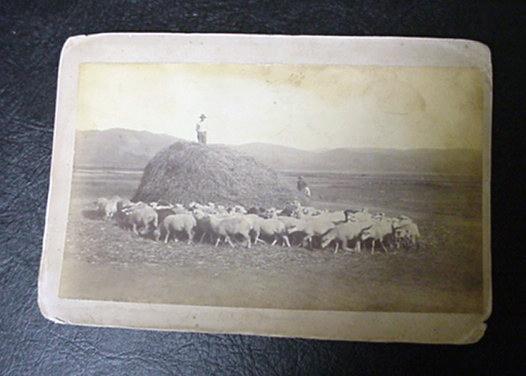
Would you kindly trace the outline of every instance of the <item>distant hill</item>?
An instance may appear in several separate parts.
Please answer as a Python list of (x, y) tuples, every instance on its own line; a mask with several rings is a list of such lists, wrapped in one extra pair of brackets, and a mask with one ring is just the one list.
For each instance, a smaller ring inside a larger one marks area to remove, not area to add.
[(102, 131), (95, 130), (91, 131), (77, 131), (76, 135), (75, 152), (75, 165), (81, 167), (106, 168), (118, 168), (143, 169), (150, 160), (157, 152), (179, 140), (175, 137), (163, 134), (156, 134), (145, 131), (135, 131), (116, 128)]
[[(481, 152), (464, 149), (417, 149), (409, 150), (364, 148), (360, 149), (344, 148), (316, 151), (307, 151), (284, 146), (260, 143), (229, 146), (235, 150), (241, 152), (276, 170), (307, 171), (325, 171), (363, 173), (413, 173), (420, 174), (431, 173), (481, 175)], [(122, 129), (111, 129), (102, 131), (77, 131), (76, 140), (75, 165), (81, 167), (142, 169), (157, 152), (180, 140), (172, 136), (147, 132)]]
[(233, 147), (278, 170), (317, 171), (351, 172), (356, 173), (415, 173), (419, 174), (428, 173), (481, 175), (481, 152), (465, 149), (415, 149), (411, 150), (360, 148), (356, 149), (348, 148), (341, 148), (319, 151), (305, 151), (281, 146), (258, 143), (241, 145)]

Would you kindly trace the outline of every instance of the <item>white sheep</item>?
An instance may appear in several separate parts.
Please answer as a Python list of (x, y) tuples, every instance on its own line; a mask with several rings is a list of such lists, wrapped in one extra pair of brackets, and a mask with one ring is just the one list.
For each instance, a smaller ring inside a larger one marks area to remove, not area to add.
[(394, 237), (396, 245), (396, 248), (400, 248), (400, 247), (403, 242), (406, 247), (414, 247), (419, 250), (419, 245), (420, 233), (417, 224), (415, 223), (409, 218), (405, 216), (401, 216), (394, 219), (393, 223), (394, 231)]
[(297, 226), (300, 220), (294, 217), (282, 216), (275, 216), (277, 217), (272, 217), (281, 221), (285, 226), (287, 230), (289, 230)]
[(323, 220), (330, 221), (336, 224), (343, 222), (345, 222), (345, 216), (343, 212), (341, 211), (329, 211), (323, 212), (319, 211), (321, 212), (314, 217)]
[(130, 207), (126, 208), (119, 212), (117, 217), (119, 225), (125, 228), (130, 229), (137, 235), (147, 235), (150, 231), (154, 231), (154, 236), (158, 225), (158, 216), (156, 211), (148, 205), (140, 202)]
[(355, 221), (353, 222), (367, 221), (372, 219), (372, 215), (370, 214), (366, 208), (364, 208), (360, 210), (354, 210), (350, 209), (343, 211), (345, 217), (345, 221)]
[(372, 239), (371, 252), (373, 254), (375, 250), (375, 246), (378, 242), (383, 250), (387, 253), (387, 249), (385, 245), (388, 241), (393, 239), (394, 235), (394, 231), (393, 220), (389, 218), (384, 218), (380, 220), (374, 220), (372, 226), (366, 229), (361, 233), (360, 238), (362, 242), (368, 239)]
[(102, 215), (105, 220), (111, 219), (118, 211), (117, 205), (122, 199), (118, 196), (114, 196), (109, 199), (104, 198), (100, 198), (95, 202), (98, 212)]
[(220, 216), (206, 213), (200, 210), (195, 210), (194, 216), (200, 228), (203, 232), (203, 235), (200, 241), (202, 242), (204, 235), (214, 233), (217, 237), (215, 244), (216, 248), (222, 239), (233, 247), (235, 247), (230, 237), (240, 235), (247, 241), (247, 248), (251, 248), (250, 232), (252, 228), (251, 224), (246, 219), (239, 215), (227, 216)]
[(196, 225), (196, 220), (193, 215), (189, 214), (174, 214), (166, 217), (163, 222), (162, 226), (165, 233), (164, 243), (167, 243), (171, 235), (174, 235), (174, 241), (178, 241), (175, 237), (175, 233), (180, 232), (186, 232), (188, 239), (188, 244), (192, 243), (194, 235), (194, 229)]
[(308, 243), (311, 248), (312, 246), (312, 238), (315, 236), (319, 237), (325, 234), (331, 229), (335, 227), (335, 224), (331, 221), (326, 220), (322, 218), (319, 219), (315, 217), (310, 219), (304, 218), (299, 220), (296, 226), (288, 230), (289, 234), (296, 232), (301, 232), (305, 234), (302, 243), (304, 247)]
[(247, 214), (247, 210), (241, 205), (236, 205), (232, 207), (232, 211), (235, 213), (242, 214)]
[(174, 204), (173, 206), (171, 203), (159, 201), (160, 202), (152, 202), (149, 204), (153, 209), (157, 210), (166, 209), (170, 209), (174, 208)]
[(288, 248), (291, 246), (289, 241), (286, 227), (284, 223), (278, 219), (272, 218), (265, 219), (261, 218), (258, 224), (259, 228), (257, 229), (259, 230), (255, 240), (255, 243), (260, 240), (259, 238), (260, 234), (270, 237), (274, 239), (271, 245), (275, 245), (279, 239), (283, 240), (282, 241), (282, 245), (286, 244)]
[(230, 237), (240, 235), (246, 240), (247, 248), (251, 248), (251, 244), (250, 233), (251, 227), (247, 220), (241, 217), (228, 217), (221, 219), (216, 217), (212, 217), (210, 222), (212, 231), (218, 236), (215, 245), (217, 247), (221, 239), (221, 237), (233, 247), (235, 247)]
[(322, 248), (325, 248), (331, 241), (335, 241), (335, 246), (334, 253), (337, 253), (340, 243), (344, 251), (352, 251), (352, 249), (348, 247), (348, 241), (356, 241), (355, 247), (354, 251), (361, 251), (360, 244), (360, 236), (362, 232), (372, 226), (372, 221), (364, 221), (360, 222), (344, 222), (337, 225), (322, 236)]

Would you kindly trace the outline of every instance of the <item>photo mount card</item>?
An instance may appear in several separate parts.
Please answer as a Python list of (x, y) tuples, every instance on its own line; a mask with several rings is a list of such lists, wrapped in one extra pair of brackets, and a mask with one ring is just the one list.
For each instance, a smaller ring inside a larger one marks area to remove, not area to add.
[(490, 157), (492, 81), (490, 49), (472, 40), (423, 38), (197, 34), (113, 33), (70, 37), (63, 47), (60, 61), (50, 184), (38, 292), (39, 307), (44, 316), (56, 323), (125, 328), (364, 341), (470, 344), (482, 338), (491, 309), (490, 220)]

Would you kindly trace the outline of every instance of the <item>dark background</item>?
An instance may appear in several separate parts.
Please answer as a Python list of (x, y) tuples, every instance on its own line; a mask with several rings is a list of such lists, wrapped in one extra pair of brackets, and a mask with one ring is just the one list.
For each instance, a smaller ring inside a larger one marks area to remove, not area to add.
[[(297, 2), (233, 1), (186, 2), (156, 1), (71, 1), (57, 2), (1, 1), (0, 6), (0, 104), (1, 167), (0, 192), (0, 374), (90, 374), (101, 373), (144, 374), (289, 374), (424, 373), (465, 372), (483, 374), (524, 373), (524, 306), (520, 306), (524, 292), (524, 251), (520, 243), (525, 218), (516, 216), (524, 203), (521, 173), (525, 166), (522, 149), (521, 127), (524, 121), (524, 39), (521, 32), (525, 26), (526, 2), (446, 1)], [(354, 343), (227, 335), (185, 334), (63, 326), (46, 321), (40, 314), (37, 305), (37, 282), (48, 188), (58, 61), (61, 47), (69, 35), (117, 31), (214, 32), (287, 34), (424, 36), (469, 38), (483, 42), (491, 48), (494, 68), (493, 165), (492, 190), (494, 308), (485, 337), (478, 344), (467, 346), (448, 346)]]

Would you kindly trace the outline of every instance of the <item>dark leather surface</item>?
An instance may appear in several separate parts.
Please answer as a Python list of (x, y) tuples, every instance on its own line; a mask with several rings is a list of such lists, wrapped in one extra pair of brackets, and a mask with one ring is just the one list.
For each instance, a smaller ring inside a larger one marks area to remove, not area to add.
[[(0, 373), (8, 375), (132, 374), (283, 374), (442, 373), (450, 371), (484, 374), (525, 373), (520, 344), (524, 345), (524, 308), (520, 307), (524, 294), (523, 248), (516, 233), (511, 232), (517, 208), (523, 207), (521, 172), (525, 165), (516, 165), (522, 155), (520, 133), (524, 120), (524, 58), (520, 56), (525, 44), (521, 32), (524, 27), (525, 3), (444, 1), (346, 2), (338, 1), (325, 4), (314, 2), (269, 3), (252, 1), (208, 2), (129, 1), (107, 2), (89, 1), (39, 2), (0, 1), (0, 133), (1, 137), (0, 268)], [(227, 335), (186, 334), (62, 326), (46, 321), (38, 312), (36, 288), (48, 187), (58, 60), (61, 47), (68, 36), (109, 31), (235, 32), (254, 33), (430, 36), (471, 38), (489, 44), (493, 54), (495, 86), (493, 148), (493, 220), (494, 310), (486, 336), (478, 344), (464, 347), (334, 342)], [(509, 200), (514, 189), (518, 200)]]

